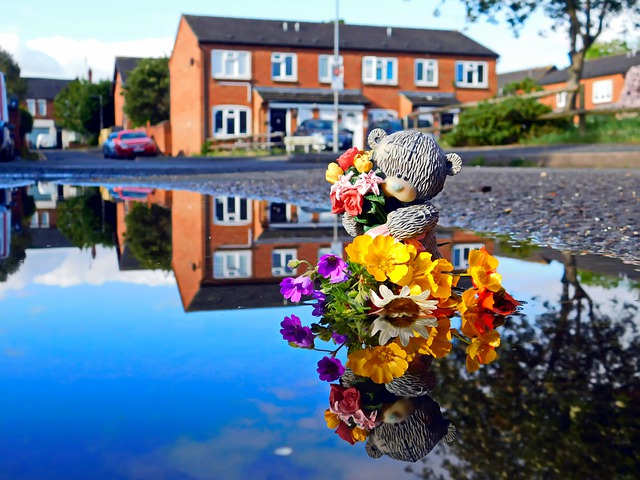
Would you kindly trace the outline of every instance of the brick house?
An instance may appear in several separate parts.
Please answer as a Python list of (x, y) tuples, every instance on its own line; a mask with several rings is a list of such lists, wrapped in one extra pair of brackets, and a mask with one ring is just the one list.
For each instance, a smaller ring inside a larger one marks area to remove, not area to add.
[[(640, 55), (634, 52), (626, 54), (604, 57), (586, 61), (584, 65), (583, 76), (581, 83), (584, 87), (585, 108), (588, 110), (592, 109), (612, 107), (619, 101), (624, 84), (625, 75), (630, 68), (640, 64)], [(540, 83), (546, 91), (567, 86), (569, 75), (568, 69), (553, 71), (541, 79)], [(560, 110), (566, 107), (567, 93), (563, 92), (540, 101), (550, 106), (555, 110)]]
[(506, 72), (498, 75), (498, 93), (502, 94), (505, 86), (511, 83), (520, 82), (528, 78), (529, 78), (539, 83), (544, 77), (552, 72), (557, 70), (555, 66), (550, 65), (548, 66), (535, 67), (516, 71)]
[[(333, 24), (182, 15), (170, 61), (172, 153), (190, 155), (199, 151), (206, 139), (220, 139), (271, 132), (293, 133), (300, 122), (311, 117), (333, 119), (333, 92), (330, 87), (333, 67)], [(428, 116), (429, 109), (459, 102), (485, 99), (497, 93), (496, 62), (498, 55), (459, 32), (453, 31), (344, 25), (340, 26), (340, 57), (344, 74), (344, 89), (339, 96), (341, 122), (354, 133), (354, 145), (363, 148), (369, 122), (386, 117), (402, 117), (418, 109)]]
[(112, 92), (114, 104), (114, 124), (116, 127), (129, 128), (128, 120), (124, 111), (124, 107), (125, 101), (123, 93), (123, 87), (126, 83), (127, 78), (129, 74), (138, 64), (143, 58), (129, 57), (116, 57), (114, 71), (112, 86)]
[(24, 107), (30, 112), (34, 119), (33, 127), (31, 133), (27, 134), (27, 141), (35, 148), (38, 134), (43, 134), (48, 135), (49, 143), (43, 146), (58, 148), (65, 146), (63, 140), (63, 130), (56, 125), (54, 99), (72, 80), (43, 78), (23, 77), (27, 84), (27, 92)]

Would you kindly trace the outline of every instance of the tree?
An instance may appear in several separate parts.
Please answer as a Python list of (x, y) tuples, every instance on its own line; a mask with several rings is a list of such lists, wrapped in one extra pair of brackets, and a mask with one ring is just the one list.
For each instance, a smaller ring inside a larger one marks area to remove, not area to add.
[(102, 100), (102, 125), (105, 127), (113, 124), (113, 103), (111, 95), (111, 81), (105, 80), (96, 83), (91, 83), (86, 80), (76, 79), (68, 84), (55, 98), (54, 103), (57, 121), (66, 129), (90, 136), (96, 139), (100, 129), (100, 104)]
[(125, 234), (126, 242), (132, 253), (140, 262), (141, 266), (146, 269), (160, 269), (168, 271), (171, 269), (172, 249), (171, 211), (154, 204), (148, 206), (142, 203), (136, 203), (124, 219), (127, 229)]
[(515, 95), (519, 93), (530, 93), (535, 91), (539, 91), (544, 90), (537, 81), (530, 77), (523, 78), (524, 79), (508, 83), (502, 88), (502, 95)]
[(0, 72), (4, 72), (5, 76), (7, 92), (9, 97), (16, 97), (19, 101), (25, 98), (27, 91), (27, 85), (24, 79), (20, 77), (20, 68), (19, 66), (11, 54), (0, 47)]
[(601, 42), (597, 41), (592, 44), (585, 54), (585, 60), (590, 60), (603, 57), (622, 54), (632, 51), (631, 50), (626, 41), (620, 40), (613, 40), (609, 41), (605, 41)]
[(66, 200), (58, 205), (58, 215), (57, 226), (61, 233), (70, 240), (73, 245), (82, 249), (87, 248), (92, 248), (97, 245), (114, 246), (114, 228), (110, 221), (112, 204), (102, 200), (99, 189), (91, 187), (84, 190), (81, 195)]
[(135, 126), (142, 126), (149, 122), (154, 125), (169, 118), (169, 77), (168, 58), (145, 58), (129, 73), (126, 83), (123, 88), (125, 98), (124, 111)]
[[(499, 13), (503, 12), (510, 27), (517, 33), (534, 11), (541, 10), (554, 22), (552, 29), (567, 29), (569, 37), (569, 55), (570, 61), (568, 87), (577, 88), (582, 78), (585, 57), (586, 53), (614, 17), (624, 16), (628, 19), (636, 18), (640, 13), (640, 7), (637, 0), (542, 0), (536, 1), (506, 0), (463, 0), (466, 7), (467, 18), (473, 22), (481, 16), (488, 16), (491, 20)], [(566, 110), (576, 109), (577, 90), (568, 95)]]

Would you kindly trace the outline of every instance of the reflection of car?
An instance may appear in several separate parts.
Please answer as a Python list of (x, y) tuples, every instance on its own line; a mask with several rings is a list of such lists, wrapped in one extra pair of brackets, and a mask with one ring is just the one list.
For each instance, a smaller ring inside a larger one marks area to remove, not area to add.
[(391, 134), (400, 131), (404, 130), (404, 127), (402, 121), (398, 119), (383, 119), (371, 123), (368, 130), (367, 135), (374, 129), (377, 128), (383, 129), (387, 134)]
[[(123, 130), (116, 133), (116, 136), (112, 139), (113, 145), (111, 156), (115, 158), (128, 158), (132, 159), (137, 156), (157, 156), (157, 149), (152, 139), (144, 131), (128, 130)], [(106, 153), (104, 149), (103, 144), (103, 153)], [(105, 143), (109, 142), (108, 138)]]
[(104, 158), (110, 158), (115, 157), (115, 146), (114, 141), (118, 134), (118, 132), (113, 132), (108, 135), (107, 139), (103, 142), (102, 149)]
[(36, 138), (36, 148), (38, 149), (47, 148), (51, 148), (55, 145), (53, 145), (53, 140), (50, 134), (46, 133), (39, 133)]
[[(294, 136), (310, 136), (315, 138), (317, 148), (321, 150), (328, 150), (333, 149), (333, 121), (329, 120), (313, 119), (309, 119), (302, 122), (295, 131)], [(351, 131), (347, 130), (343, 125), (339, 124), (338, 139), (338, 148), (342, 150), (351, 148), (353, 139), (353, 135)]]
[(110, 189), (111, 197), (116, 201), (122, 201), (126, 200), (133, 201), (145, 201), (149, 194), (153, 192), (153, 189), (145, 187), (133, 187), (129, 186), (125, 187), (117, 186)]

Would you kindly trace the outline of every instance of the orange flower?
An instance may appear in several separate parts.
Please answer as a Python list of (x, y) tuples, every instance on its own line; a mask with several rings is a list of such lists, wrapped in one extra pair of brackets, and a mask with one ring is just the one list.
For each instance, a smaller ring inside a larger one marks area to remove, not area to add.
[(394, 343), (386, 345), (368, 348), (349, 354), (346, 366), (352, 370), (357, 375), (371, 378), (375, 383), (382, 384), (390, 383), (395, 378), (402, 376), (408, 368), (408, 363), (406, 359), (407, 354), (400, 346)]
[(481, 364), (488, 364), (494, 361), (498, 357), (494, 349), (500, 345), (500, 337), (499, 332), (493, 330), (473, 339), (471, 344), (466, 349), (467, 356), (466, 363), (466, 367), (469, 372), (474, 372), (478, 370)]
[(476, 288), (486, 288), (496, 293), (501, 287), (502, 276), (495, 271), (499, 263), (497, 259), (489, 254), (483, 246), (480, 250), (472, 250), (469, 254), (468, 260), (469, 264), (468, 273), (471, 275), (473, 283)]
[(502, 315), (508, 315), (514, 312), (519, 303), (511, 295), (507, 293), (505, 289), (503, 288), (495, 292), (485, 289), (481, 290), (478, 294), (478, 299), (482, 306), (483, 307), (496, 313)]
[(425, 338), (420, 336), (415, 336), (410, 339), (408, 345), (404, 349), (407, 353), (407, 362), (412, 362), (417, 354), (430, 355), (436, 358), (441, 358), (450, 353), (452, 346), (451, 342), (452, 338), (449, 318), (443, 317), (438, 319), (438, 326), (429, 328), (429, 336)]

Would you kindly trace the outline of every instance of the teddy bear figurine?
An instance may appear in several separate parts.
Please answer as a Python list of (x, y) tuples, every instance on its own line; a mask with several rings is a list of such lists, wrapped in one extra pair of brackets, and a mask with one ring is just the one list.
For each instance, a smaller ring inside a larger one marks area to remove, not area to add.
[[(446, 154), (432, 137), (422, 132), (406, 130), (387, 135), (383, 129), (373, 129), (367, 138), (372, 152), (372, 162), (384, 175), (385, 181), (382, 186), (385, 196), (386, 223), (366, 232), (371, 235), (388, 234), (398, 240), (418, 239), (426, 251), (432, 254), (432, 259), (441, 258), (436, 242), (435, 229), (439, 219), (439, 211), (430, 201), (442, 191), (446, 177), (458, 174), (462, 166), (462, 159), (455, 153)], [(343, 224), (347, 233), (354, 237), (365, 233), (363, 226), (346, 213), (343, 217)]]

